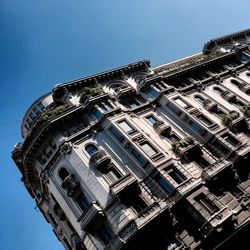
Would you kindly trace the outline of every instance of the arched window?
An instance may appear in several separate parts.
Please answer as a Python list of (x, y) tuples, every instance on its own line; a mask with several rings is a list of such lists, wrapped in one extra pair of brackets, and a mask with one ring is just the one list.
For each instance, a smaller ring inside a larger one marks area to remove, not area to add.
[(216, 87), (213, 88), (214, 92), (215, 92), (219, 95), (221, 95), (225, 92), (221, 89), (222, 88)]
[(198, 95), (195, 95), (194, 98), (199, 104), (204, 105), (205, 101), (205, 100), (202, 96)]
[(241, 84), (241, 82), (235, 79), (231, 79), (231, 83), (239, 87)]
[(94, 144), (90, 144), (85, 147), (85, 151), (91, 156), (92, 155), (99, 150), (98, 149)]
[(59, 176), (62, 181), (63, 181), (67, 178), (65, 177), (68, 177), (70, 174), (66, 168), (62, 167), (59, 171)]
[(248, 71), (247, 73), (246, 71), (246, 76), (249, 77), (250, 77), (250, 71)]

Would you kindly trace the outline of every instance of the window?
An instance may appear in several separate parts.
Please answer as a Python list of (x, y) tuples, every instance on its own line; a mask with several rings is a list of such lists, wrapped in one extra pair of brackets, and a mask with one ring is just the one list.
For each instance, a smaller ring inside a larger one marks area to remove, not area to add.
[(141, 144), (140, 145), (142, 149), (149, 157), (153, 157), (154, 155), (158, 153), (158, 152), (152, 145), (147, 142), (145, 142)]
[(228, 133), (226, 133), (221, 136), (221, 137), (228, 142), (233, 146), (236, 147), (240, 144), (239, 140), (235, 138), (235, 137)]
[(62, 181), (64, 181), (70, 174), (66, 168), (62, 167), (59, 171), (59, 176)]
[(150, 115), (146, 117), (147, 122), (151, 125), (153, 126), (158, 120), (157, 118), (154, 117), (156, 116)]
[(127, 133), (130, 133), (136, 130), (125, 120), (122, 121), (118, 122), (119, 125), (122, 129), (123, 130)]
[(239, 87), (241, 87), (242, 83), (239, 81), (235, 79), (231, 79), (231, 83)]
[(180, 106), (185, 109), (186, 108), (187, 108), (191, 105), (188, 104), (182, 99), (178, 97), (179, 98), (174, 99), (176, 103)]
[(192, 129), (199, 134), (202, 135), (206, 132), (206, 130), (196, 123), (192, 121), (189, 122), (189, 123)]
[(158, 91), (153, 87), (150, 87), (149, 91), (148, 92), (151, 96), (156, 97), (158, 95)]
[(179, 115), (181, 114), (181, 110), (177, 107), (171, 103), (168, 103), (167, 105), (170, 110), (176, 114)]
[(221, 88), (217, 87), (214, 87), (213, 89), (215, 93), (216, 93), (221, 96), (222, 94), (223, 96), (224, 92)]
[(155, 179), (160, 185), (167, 193), (171, 193), (174, 189), (174, 187), (163, 177), (159, 174), (158, 173), (155, 177)]
[(93, 110), (93, 114), (96, 118), (100, 118), (103, 112), (103, 110), (99, 108), (94, 108)]
[(45, 108), (45, 107), (41, 102), (38, 104), (38, 108), (41, 110)]
[(186, 180), (187, 179), (186, 176), (185, 176), (177, 169), (173, 167), (174, 168), (172, 168), (169, 170), (167, 172), (172, 179), (177, 183), (180, 184)]
[(106, 245), (111, 241), (114, 236), (113, 232), (111, 230), (108, 225), (107, 226), (104, 222), (96, 231), (96, 232), (98, 236), (105, 245)]
[(199, 157), (195, 157), (194, 160), (202, 169), (206, 169), (210, 164), (203, 156), (197, 156)]
[(90, 144), (85, 147), (85, 151), (91, 156), (92, 155), (99, 150), (98, 149), (94, 144)]
[(175, 141), (179, 141), (181, 139), (173, 132), (169, 132), (171, 133), (164, 133), (161, 135), (165, 137), (163, 138), (165, 138), (171, 142)]
[(209, 200), (207, 196), (203, 193), (200, 194), (193, 199), (206, 211), (210, 214), (214, 214), (215, 212), (219, 211), (218, 207)]
[(76, 198), (75, 200), (78, 206), (84, 211), (89, 208), (90, 204), (86, 196), (81, 192)]
[(124, 141), (124, 137), (115, 127), (111, 126), (109, 129), (110, 131), (119, 142), (123, 142)]
[(148, 161), (145, 157), (134, 148), (131, 150), (132, 155), (138, 160), (140, 164), (144, 167), (147, 165)]
[(205, 99), (201, 96), (199, 95), (195, 95), (194, 97), (195, 101), (202, 105), (204, 105), (205, 101)]
[(101, 171), (105, 176), (108, 180), (110, 183), (114, 183), (119, 180), (122, 176), (122, 174), (117, 170), (113, 164), (111, 164), (105, 168)]
[(56, 144), (54, 140), (51, 140), (48, 144), (46, 148), (43, 151), (38, 157), (38, 160), (41, 165), (44, 165), (49, 159), (53, 153), (56, 148)]
[(202, 114), (200, 114), (196, 116), (199, 120), (200, 121), (205, 125), (209, 127), (210, 126), (214, 124), (213, 122), (204, 115)]

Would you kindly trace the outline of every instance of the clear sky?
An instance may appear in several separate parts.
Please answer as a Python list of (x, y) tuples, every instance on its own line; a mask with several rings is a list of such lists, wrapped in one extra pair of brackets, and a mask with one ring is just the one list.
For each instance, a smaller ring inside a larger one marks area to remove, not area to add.
[(10, 157), (10, 153), (15, 143), (21, 141), (20, 132), (21, 120), (27, 108), (39, 97), (52, 89), (55, 84), (78, 78), (143, 59), (150, 59), (153, 66), (202, 51), (203, 43), (215, 37), (250, 27), (250, 18), (249, 14), (250, 0), (227, 1), (222, 0), (87, 0), (0, 0), (0, 53), (1, 57), (0, 66), (1, 91), (0, 106), (0, 207), (0, 250), (58, 250), (62, 249), (42, 215), (35, 208), (35, 203), (29, 196), (20, 180), (20, 175)]

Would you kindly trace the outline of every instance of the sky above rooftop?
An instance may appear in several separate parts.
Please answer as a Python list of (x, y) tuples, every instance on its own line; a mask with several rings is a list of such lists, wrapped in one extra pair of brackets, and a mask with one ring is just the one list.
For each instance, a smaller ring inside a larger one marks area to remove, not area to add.
[(7, 250), (58, 250), (63, 249), (53, 234), (50, 227), (37, 210), (34, 202), (26, 191), (20, 179), (21, 176), (10, 157), (10, 153), (16, 142), (22, 141), (20, 134), (20, 126), (23, 115), (29, 106), (39, 97), (52, 89), (55, 84), (68, 81), (143, 59), (150, 59), (153, 66), (193, 54), (201, 51), (204, 43), (213, 38), (250, 27), (249, 11), (250, 7), (250, 0), (231, 1), (219, 0), (202, 1), (198, 0), (97, 0), (88, 1), (84, 0), (35, 0), (0, 0), (0, 53), (1, 57), (0, 68), (1, 87), (0, 110), (0, 161), (1, 165), (0, 180), (0, 249)]

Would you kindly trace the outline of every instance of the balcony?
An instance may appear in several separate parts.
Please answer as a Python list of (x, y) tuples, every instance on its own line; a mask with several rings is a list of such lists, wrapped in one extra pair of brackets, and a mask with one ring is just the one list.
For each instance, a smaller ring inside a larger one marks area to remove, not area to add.
[(204, 108), (209, 111), (212, 112), (217, 110), (218, 109), (218, 105), (214, 102), (213, 102), (210, 100), (206, 100), (204, 103)]
[(137, 183), (137, 181), (135, 177), (130, 174), (128, 174), (124, 176), (116, 182), (111, 185), (110, 188), (111, 192), (116, 195), (120, 194), (124, 191), (126, 190), (133, 185)]
[(91, 164), (92, 162), (96, 168), (102, 168), (104, 166), (108, 165), (111, 161), (111, 159), (104, 150), (98, 150), (98, 151), (91, 155), (90, 160)]
[(81, 191), (80, 187), (80, 183), (74, 179), (74, 175), (70, 175), (68, 176), (64, 179), (64, 180), (62, 184), (63, 190), (64, 188), (67, 192), (68, 196), (73, 197), (74, 197)]
[(129, 86), (125, 87), (123, 87), (119, 88), (115, 93), (117, 94), (115, 94), (117, 99), (121, 101), (124, 100), (130, 99), (135, 97), (136, 93), (136, 90)]
[(201, 151), (199, 147), (198, 143), (196, 143), (192, 137), (187, 137), (181, 140), (177, 140), (172, 142), (172, 150), (176, 153), (182, 157), (193, 158), (194, 155), (198, 153), (199, 154), (201, 154)]
[(171, 127), (168, 125), (167, 125), (162, 121), (158, 121), (154, 123), (153, 127), (156, 132), (160, 135), (167, 133), (168, 135), (171, 131)]
[(98, 203), (92, 202), (89, 208), (82, 214), (78, 220), (78, 222), (81, 222), (81, 229), (84, 230), (85, 230), (85, 228), (91, 224), (93, 224), (92, 226), (98, 225), (100, 221), (104, 215), (103, 211), (102, 210), (97, 204)]

